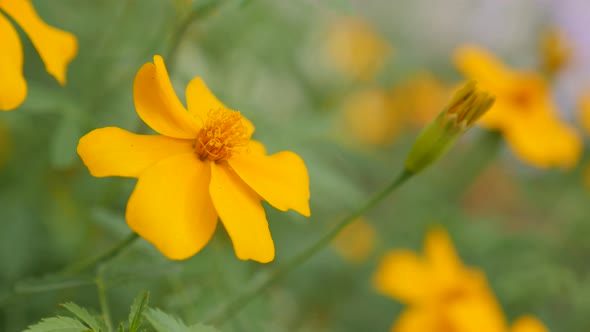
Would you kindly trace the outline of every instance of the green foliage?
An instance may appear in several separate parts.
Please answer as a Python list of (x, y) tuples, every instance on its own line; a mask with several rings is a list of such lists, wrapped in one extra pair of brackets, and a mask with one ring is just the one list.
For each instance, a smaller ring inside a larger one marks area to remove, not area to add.
[(29, 326), (24, 332), (85, 332), (90, 331), (87, 326), (83, 324), (78, 320), (73, 318), (57, 316), (58, 317), (45, 318), (40, 322), (34, 325)]
[(218, 332), (218, 330), (212, 327), (200, 324), (196, 324), (188, 326), (183, 322), (179, 319), (164, 312), (159, 309), (155, 309), (149, 308), (145, 314), (147, 319), (157, 332)]
[(91, 330), (96, 332), (101, 331), (99, 324), (95, 317), (90, 314), (87, 310), (79, 306), (72, 302), (68, 302), (61, 305), (75, 315), (79, 319), (87, 325)]
[(145, 292), (137, 297), (132, 304), (131, 309), (129, 316), (129, 332), (137, 332), (142, 324), (144, 313), (148, 305), (149, 299), (149, 292)]

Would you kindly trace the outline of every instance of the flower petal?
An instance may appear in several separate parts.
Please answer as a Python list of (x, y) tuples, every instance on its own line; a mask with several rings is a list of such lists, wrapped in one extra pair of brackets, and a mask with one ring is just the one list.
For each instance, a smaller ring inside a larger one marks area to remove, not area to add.
[(479, 293), (458, 299), (447, 304), (446, 309), (448, 324), (451, 328), (450, 330), (460, 332), (469, 332), (473, 331), (484, 332), (506, 331), (506, 324), (503, 313), (492, 293), (488, 290), (483, 290)]
[[(201, 78), (197, 77), (189, 82), (186, 91), (187, 106), (189, 111), (194, 115), (201, 126), (205, 123), (208, 116), (208, 112), (213, 109), (217, 109), (221, 108), (228, 109), (223, 103), (219, 101), (209, 89), (205, 83)], [(242, 122), (248, 129), (249, 135), (253, 134), (255, 130), (254, 125), (246, 118), (242, 116)]]
[(378, 291), (406, 303), (424, 303), (426, 299), (432, 297), (431, 280), (431, 274), (426, 262), (413, 252), (406, 250), (394, 250), (385, 255), (381, 261), (374, 278), (374, 285)]
[(427, 234), (424, 245), (424, 253), (428, 262), (431, 266), (438, 282), (442, 283), (441, 288), (451, 287), (456, 282), (464, 269), (461, 261), (455, 250), (450, 238), (446, 231), (441, 227), (437, 227), (430, 230)]
[(129, 227), (141, 236), (153, 244), (168, 258), (179, 260), (191, 257), (205, 246), (213, 235), (216, 228), (218, 217), (211, 201), (208, 188), (211, 176), (209, 163), (200, 162), (193, 153), (185, 153), (165, 159), (146, 169), (141, 175), (127, 205), (126, 218)]
[(251, 259), (263, 263), (271, 262), (274, 258), (275, 252), (274, 245), (267, 222), (265, 212), (256, 193), (245, 184), (227, 165), (212, 163), (211, 183), (209, 188), (214, 205), (232, 241), (237, 257), (243, 260)]
[(116, 127), (107, 127), (94, 130), (82, 137), (78, 143), (77, 151), (92, 175), (98, 177), (114, 176), (131, 177), (137, 178), (144, 170), (159, 161), (173, 155), (193, 152), (192, 141), (172, 138), (159, 135), (138, 135)]
[(0, 110), (5, 111), (12, 110), (18, 107), (25, 100), (27, 92), (27, 85), (23, 75), (23, 52), (17, 31), (14, 28), (9, 20), (0, 13), (0, 36), (2, 36), (2, 50), (0, 53)]
[(48, 25), (39, 17), (30, 1), (26, 0), (15, 1), (13, 0), (0, 0), (0, 8), (10, 15), (22, 28), (26, 33), (39, 53), (45, 65), (47, 72), (53, 76), (63, 85), (66, 83), (66, 76), (67, 66), (77, 54), (78, 45), (76, 37), (70, 33), (53, 27)]
[(187, 112), (175, 93), (171, 84), (165, 65), (161, 56), (156, 55), (154, 58), (154, 64), (150, 63), (144, 64), (135, 77), (134, 86), (134, 98), (136, 110), (141, 119), (154, 130), (163, 135), (177, 138), (194, 139), (197, 135), (201, 127), (200, 123), (191, 113)]
[(276, 208), (282, 211), (286, 211), (292, 209), (305, 216), (310, 216), (309, 201), (310, 194), (309, 187), (309, 178), (306, 167), (302, 159), (295, 153), (288, 151), (283, 151), (269, 156), (260, 154), (250, 151), (245, 151), (247, 152), (234, 155), (227, 161), (245, 183), (260, 195), (265, 200)]
[(416, 307), (410, 307), (402, 312), (398, 317), (394, 325), (391, 330), (391, 332), (426, 332), (443, 331), (444, 327), (435, 310), (429, 310)]
[(501, 91), (505, 90), (513, 77), (510, 70), (497, 58), (492, 54), (486, 50), (472, 45), (467, 45), (456, 50), (454, 56), (454, 62), (459, 71), (469, 79), (477, 81), (483, 89), (490, 90), (494, 94), (500, 94)]
[(511, 332), (549, 332), (549, 330), (545, 327), (543, 323), (536, 318), (532, 316), (523, 316), (516, 320), (512, 325)]

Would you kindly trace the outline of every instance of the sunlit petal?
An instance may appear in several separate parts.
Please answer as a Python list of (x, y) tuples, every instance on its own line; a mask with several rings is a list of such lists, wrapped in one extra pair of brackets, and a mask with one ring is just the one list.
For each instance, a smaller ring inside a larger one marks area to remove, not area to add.
[(100, 177), (112, 176), (137, 177), (146, 169), (157, 162), (173, 155), (193, 152), (192, 141), (172, 138), (159, 135), (138, 135), (113, 126), (94, 130), (82, 137), (79, 142), (77, 149), (78, 153), (93, 176)]
[(257, 192), (260, 196), (276, 208), (280, 210), (285, 211), (292, 209), (306, 216), (310, 216), (309, 201), (310, 194), (309, 187), (309, 177), (304, 162), (299, 156), (292, 152), (288, 151), (284, 151), (268, 156), (251, 152), (246, 152), (235, 155), (227, 161), (244, 182)]
[(431, 281), (431, 273), (425, 261), (414, 253), (407, 250), (396, 250), (389, 253), (383, 257), (374, 277), (374, 284), (377, 290), (382, 293), (407, 303), (420, 303), (432, 296)]
[(154, 64), (150, 63), (145, 64), (139, 71), (136, 76), (134, 83), (134, 98), (136, 110), (138, 114), (144, 122), (157, 132), (163, 135), (177, 138), (194, 139), (197, 135), (201, 127), (200, 121), (193, 115), (186, 110), (179, 100), (172, 87), (163, 59), (159, 56), (154, 56)]
[(26, 33), (39, 53), (45, 65), (47, 72), (56, 78), (62, 85), (66, 83), (66, 76), (67, 66), (77, 54), (78, 45), (76, 37), (70, 33), (53, 27), (48, 25), (40, 18), (29, 0), (0, 0), (0, 8), (10, 15), (21, 27)]
[(129, 227), (141, 236), (153, 244), (166, 256), (171, 259), (185, 259), (191, 257), (206, 245), (214, 233), (218, 218), (209, 195), (210, 169), (209, 163), (200, 162), (192, 153), (185, 153), (165, 159), (148, 168), (141, 175), (127, 205), (126, 217)]
[(483, 89), (488, 90), (495, 95), (501, 94), (508, 88), (507, 84), (513, 77), (510, 71), (502, 62), (489, 52), (476, 46), (467, 45), (456, 50), (454, 56), (454, 61), (458, 69), (469, 79), (477, 81)]
[(237, 257), (244, 260), (251, 259), (263, 263), (271, 262), (274, 258), (275, 251), (264, 209), (260, 203), (258, 195), (243, 182), (227, 165), (212, 163), (212, 170), (210, 191), (213, 202), (222, 222), (232, 241)]
[(549, 332), (549, 331), (540, 320), (532, 316), (523, 316), (518, 319), (514, 322), (510, 331), (513, 332)]
[(18, 107), (25, 100), (27, 92), (27, 85), (23, 75), (23, 52), (20, 40), (17, 32), (12, 25), (11, 22), (0, 13), (0, 32), (2, 48), (0, 52), (0, 110), (5, 111), (12, 110)]

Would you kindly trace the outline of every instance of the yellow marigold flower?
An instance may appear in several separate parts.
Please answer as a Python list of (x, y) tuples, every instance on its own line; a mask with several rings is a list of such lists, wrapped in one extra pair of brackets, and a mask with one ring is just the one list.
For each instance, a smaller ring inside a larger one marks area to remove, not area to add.
[(77, 40), (72, 34), (47, 25), (37, 14), (30, 0), (0, 0), (0, 35), (2, 47), (0, 54), (0, 110), (6, 111), (15, 109), (25, 100), (27, 92), (27, 85), (23, 75), (23, 52), (21, 43), (17, 32), (8, 19), (3, 13), (9, 15), (26, 33), (37, 50), (48, 72), (63, 86), (66, 82), (66, 71), (68, 63), (74, 58), (77, 52)]
[(473, 46), (466, 46), (457, 50), (455, 57), (456, 65), (463, 74), (470, 79), (477, 80), (483, 88), (496, 95), (496, 102), (492, 109), (479, 121), (487, 128), (500, 131), (503, 135), (514, 152), (524, 161), (538, 167), (550, 167), (554, 166), (573, 167), (577, 162), (581, 152), (582, 144), (581, 139), (576, 131), (558, 118), (556, 107), (552, 101), (547, 83), (540, 75), (532, 72), (515, 71), (507, 67), (491, 54), (483, 49)]
[[(393, 250), (382, 259), (374, 278), (374, 283), (377, 290), (408, 305), (390, 330), (394, 332), (414, 332), (418, 331), (439, 332), (507, 332), (508, 328), (502, 311), (482, 272), (473, 268), (465, 267), (457, 254), (447, 233), (441, 228), (436, 228), (428, 232), (424, 245), (424, 255), (420, 256), (410, 250)], [(541, 323), (531, 316), (525, 316), (515, 323), (510, 332), (548, 332)]]
[(365, 218), (361, 217), (350, 224), (345, 228), (341, 232), (332, 243), (337, 253), (347, 260), (353, 263), (362, 262), (368, 258), (375, 246), (377, 236), (374, 228)]
[(346, 131), (346, 135), (365, 145), (385, 145), (392, 142), (393, 140), (400, 131), (401, 122), (398, 115), (393, 109), (391, 99), (385, 90), (377, 88), (370, 88), (352, 95), (345, 101), (344, 112), (344, 116)]
[(375, 285), (378, 291), (410, 305), (401, 315), (391, 331), (401, 332), (422, 331), (463, 331), (492, 332), (501, 331), (505, 324), (502, 313), (489, 288), (484, 274), (477, 270), (463, 266), (447, 234), (443, 229), (438, 228), (428, 232), (424, 245), (424, 257), (407, 250), (394, 250), (384, 257), (375, 275)]
[(188, 84), (186, 92), (188, 112), (177, 97), (172, 86), (162, 57), (154, 56), (154, 63), (147, 63), (137, 73), (134, 84), (134, 98), (136, 110), (141, 119), (160, 135), (137, 135), (115, 127), (96, 129), (81, 138), (77, 150), (91, 174), (98, 177), (115, 176), (139, 178), (127, 205), (126, 218), (129, 227), (157, 247), (163, 254), (172, 259), (185, 259), (200, 251), (212, 237), (219, 217), (232, 240), (236, 255), (241, 259), (268, 262), (274, 259), (275, 251), (264, 209), (261, 203), (262, 199), (283, 212), (291, 209), (309, 217), (309, 182), (307, 170), (301, 158), (293, 152), (285, 151), (267, 156), (264, 146), (251, 138), (254, 128), (251, 122), (236, 111), (229, 109), (212, 94), (200, 78), (195, 78)]
[(551, 29), (542, 34), (540, 44), (540, 50), (542, 62), (542, 67), (543, 71), (552, 76), (556, 74), (561, 70), (568, 65), (571, 60), (573, 51), (571, 46), (563, 33), (556, 29)]
[(381, 68), (385, 62), (386, 57), (390, 49), (388, 42), (375, 31), (368, 22), (358, 18), (346, 17), (336, 21), (329, 27), (327, 49), (329, 57), (333, 60), (336, 66), (345, 73), (356, 79), (365, 80), (371, 79)]

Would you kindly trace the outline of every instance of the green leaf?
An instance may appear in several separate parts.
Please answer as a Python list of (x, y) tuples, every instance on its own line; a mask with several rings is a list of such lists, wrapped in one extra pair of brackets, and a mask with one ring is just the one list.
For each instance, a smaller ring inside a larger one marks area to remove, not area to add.
[(78, 320), (73, 318), (57, 316), (58, 317), (54, 317), (42, 319), (42, 321), (34, 325), (29, 326), (24, 332), (86, 332), (90, 330)]
[(135, 299), (131, 307), (131, 310), (129, 316), (129, 331), (134, 332), (138, 331), (142, 323), (143, 319), (143, 312), (147, 307), (149, 300), (149, 292), (146, 291)]
[(93, 331), (97, 332), (101, 331), (100, 326), (95, 317), (90, 314), (86, 309), (79, 306), (72, 302), (68, 302), (61, 305), (72, 313), (78, 318), (86, 324)]
[(191, 325), (190, 327), (188, 326), (181, 320), (164, 312), (159, 309), (148, 308), (145, 315), (148, 320), (157, 332), (218, 332), (220, 331), (212, 327), (200, 324)]

